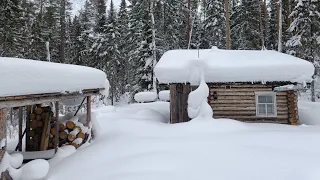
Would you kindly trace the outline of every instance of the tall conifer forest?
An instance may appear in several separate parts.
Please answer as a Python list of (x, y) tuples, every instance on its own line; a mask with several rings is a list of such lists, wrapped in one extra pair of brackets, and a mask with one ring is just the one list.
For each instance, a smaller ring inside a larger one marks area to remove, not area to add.
[[(320, 47), (320, 0), (282, 0), (280, 11), (279, 0), (191, 0), (189, 10), (187, 0), (121, 0), (120, 6), (115, 6), (113, 0), (86, 0), (82, 9), (75, 13), (72, 9), (72, 3), (78, 3), (68, 0), (0, 0), (0, 57), (16, 57), (30, 59), (88, 66), (100, 69), (106, 73), (111, 85), (110, 94), (113, 104), (117, 103), (137, 92), (160, 89), (154, 81), (153, 69), (156, 63), (165, 52), (172, 49), (204, 49), (216, 46), (221, 49), (226, 49), (226, 28), (230, 28), (230, 35), (231, 49), (238, 50), (278, 50), (281, 45), (280, 51), (302, 58), (311, 62), (317, 67), (315, 73), (319, 75)], [(227, 26), (226, 2), (228, 2), (230, 27)], [(191, 31), (190, 44), (188, 42), (188, 22), (190, 22)], [(279, 35), (279, 27), (282, 27), (282, 33)], [(62, 2), (65, 7), (62, 14)], [(282, 16), (279, 20), (279, 12)]]

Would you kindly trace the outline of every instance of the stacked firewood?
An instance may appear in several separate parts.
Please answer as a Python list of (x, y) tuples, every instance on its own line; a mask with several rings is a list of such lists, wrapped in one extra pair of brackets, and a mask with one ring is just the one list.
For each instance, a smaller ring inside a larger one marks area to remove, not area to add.
[(29, 125), (29, 130), (27, 133), (27, 142), (26, 146), (28, 151), (33, 151), (46, 150), (49, 136), (48, 130), (50, 126), (50, 121), (55, 118), (53, 118), (53, 112), (51, 111), (51, 107), (41, 107), (39, 106), (34, 108), (29, 116), (30, 120)]
[(50, 149), (54, 148), (56, 143), (56, 138), (54, 137), (58, 136), (59, 142), (58, 141), (59, 147), (66, 145), (71, 145), (77, 148), (83, 144), (88, 139), (89, 133), (89, 128), (84, 125), (83, 123), (79, 122), (79, 118), (75, 116), (70, 119), (64, 122), (59, 122), (59, 129), (56, 129), (56, 122), (52, 124), (50, 132), (49, 145), (48, 144), (49, 149)]

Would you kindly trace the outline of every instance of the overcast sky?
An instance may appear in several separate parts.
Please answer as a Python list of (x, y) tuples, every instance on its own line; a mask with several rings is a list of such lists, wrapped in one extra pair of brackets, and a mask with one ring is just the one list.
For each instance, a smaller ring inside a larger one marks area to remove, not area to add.
[[(77, 14), (78, 11), (83, 7), (85, 0), (72, 0), (73, 6), (73, 13), (76, 14)], [(121, 0), (113, 0), (113, 1), (115, 5), (115, 6), (117, 10), (121, 2)], [(107, 6), (108, 8), (110, 4), (110, 0), (105, 1), (107, 2)]]

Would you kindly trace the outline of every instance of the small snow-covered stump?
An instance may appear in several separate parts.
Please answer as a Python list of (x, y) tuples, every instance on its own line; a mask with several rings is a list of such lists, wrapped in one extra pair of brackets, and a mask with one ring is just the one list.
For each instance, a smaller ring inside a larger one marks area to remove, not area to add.
[(159, 93), (159, 97), (160, 101), (170, 101), (170, 90), (163, 90), (165, 91), (160, 91)]
[(158, 96), (159, 95), (155, 92), (141, 92), (136, 94), (135, 95), (134, 97), (135, 101), (136, 101), (140, 103), (153, 102), (157, 100)]

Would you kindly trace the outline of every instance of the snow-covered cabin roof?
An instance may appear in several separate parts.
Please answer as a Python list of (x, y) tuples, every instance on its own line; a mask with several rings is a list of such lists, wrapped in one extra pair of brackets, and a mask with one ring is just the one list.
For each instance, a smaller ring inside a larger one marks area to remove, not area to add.
[(0, 57), (0, 97), (41, 94), (50, 93), (62, 93), (69, 92), (67, 93), (77, 92), (90, 89), (101, 89), (105, 88), (106, 76), (104, 72), (93, 68), (75, 65), (63, 64), (39, 61), (14, 58)]
[(189, 82), (201, 73), (198, 72), (197, 67), (200, 67), (204, 72), (206, 82), (218, 83), (219, 82), (274, 82), (278, 81), (303, 82), (311, 79), (314, 73), (314, 68), (313, 64), (307, 61), (290, 55), (269, 50), (223, 50), (215, 48), (210, 49), (194, 50), (172, 50), (165, 53), (161, 58), (155, 68), (155, 74), (160, 83), (182, 83)]

